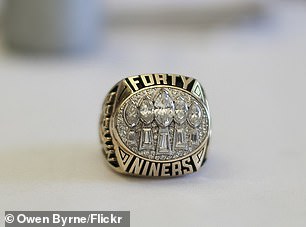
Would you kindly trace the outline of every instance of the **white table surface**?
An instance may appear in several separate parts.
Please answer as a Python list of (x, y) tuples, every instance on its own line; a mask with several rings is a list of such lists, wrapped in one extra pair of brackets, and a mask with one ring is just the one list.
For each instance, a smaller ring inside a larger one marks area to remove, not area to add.
[[(226, 28), (200, 30), (191, 28), (187, 31), (151, 29), (110, 29), (99, 52), (88, 57), (62, 58), (24, 56), (9, 53), (2, 48), (0, 54), (0, 206), (2, 211), (9, 210), (131, 210), (131, 226), (278, 226), (306, 226), (306, 120), (305, 93), (306, 59), (306, 6), (299, 2), (297, 6), (284, 4), (268, 9), (269, 16), (252, 24)], [(206, 89), (211, 107), (213, 136), (207, 162), (202, 171), (186, 177), (167, 180), (142, 179), (126, 177), (113, 173), (103, 160), (98, 137), (98, 120), (103, 99), (109, 88), (124, 76), (146, 72), (164, 72), (185, 74), (198, 78)], [(3, 212), (0, 219), (3, 225)]]

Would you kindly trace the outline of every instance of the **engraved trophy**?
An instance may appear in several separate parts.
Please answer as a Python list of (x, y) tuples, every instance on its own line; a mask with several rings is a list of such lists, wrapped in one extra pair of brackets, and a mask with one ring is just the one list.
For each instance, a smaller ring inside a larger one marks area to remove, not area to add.
[(174, 120), (176, 124), (175, 123), (174, 139), (173, 146), (173, 150), (185, 150), (187, 149), (186, 128), (187, 127), (184, 127), (187, 117), (187, 113), (188, 109), (186, 102), (183, 98), (179, 96), (175, 101), (175, 113)]
[(137, 146), (137, 133), (135, 129), (139, 121), (139, 112), (137, 107), (134, 103), (130, 102), (125, 106), (124, 113), (124, 119), (127, 125), (129, 126), (128, 137), (127, 136), (128, 145), (133, 146)]
[(157, 95), (155, 99), (154, 108), (155, 106), (155, 118), (157, 123), (159, 127), (158, 137), (156, 150), (156, 154), (167, 154), (171, 153), (170, 137), (169, 130), (168, 126), (172, 123), (174, 114), (174, 104), (172, 99), (170, 96), (168, 91), (164, 89), (161, 89)]
[(145, 97), (140, 103), (139, 106), (140, 118), (143, 123), (143, 125), (141, 131), (140, 141), (139, 150), (140, 151), (148, 153), (152, 150), (154, 150), (154, 143), (152, 130), (151, 123), (152, 123), (154, 119), (154, 115), (153, 108), (154, 110), (153, 102), (149, 99)]
[(198, 128), (201, 122), (202, 114), (201, 110), (199, 106), (196, 102), (193, 102), (189, 109), (187, 118), (188, 122), (192, 128), (191, 132), (190, 133), (191, 146), (193, 147), (198, 145), (199, 143), (199, 135)]

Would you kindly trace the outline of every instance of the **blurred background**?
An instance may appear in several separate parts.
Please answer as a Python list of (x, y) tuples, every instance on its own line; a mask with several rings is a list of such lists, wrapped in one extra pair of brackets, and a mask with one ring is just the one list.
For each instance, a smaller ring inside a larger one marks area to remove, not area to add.
[[(170, 226), (199, 226), (204, 216), (207, 226), (258, 226), (306, 226), (306, 184), (305, 123), (306, 27), (306, 1), (300, 0), (158, 0), (152, 1), (126, 0), (0, 0), (0, 160), (0, 203), (3, 210), (78, 210), (133, 210), (133, 225), (140, 226), (146, 220), (152, 220), (147, 226), (162, 225), (166, 219)], [(199, 79), (206, 90), (211, 109), (213, 135), (208, 161), (202, 172), (189, 177), (167, 181), (142, 181), (138, 179), (127, 179), (112, 173), (102, 161), (98, 136), (98, 120), (103, 99), (109, 89), (123, 77), (143, 73), (165, 73), (188, 75)], [(190, 207), (202, 206), (187, 213), (181, 202)], [(148, 193), (157, 199), (148, 200)], [(168, 209), (176, 210), (175, 214), (169, 214)], [(155, 220), (150, 219), (153, 211)]]

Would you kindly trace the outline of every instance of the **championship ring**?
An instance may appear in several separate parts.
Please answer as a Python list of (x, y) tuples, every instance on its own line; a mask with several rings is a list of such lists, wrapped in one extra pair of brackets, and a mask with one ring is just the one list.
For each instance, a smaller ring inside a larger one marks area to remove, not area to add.
[(135, 176), (154, 177), (174, 177), (192, 173), (198, 171), (205, 161), (210, 137), (210, 116), (208, 104), (203, 88), (198, 81), (190, 77), (174, 74), (144, 74), (142, 75), (132, 76), (122, 80), (113, 87), (105, 99), (100, 120), (100, 137), (106, 159), (110, 166), (118, 172)]

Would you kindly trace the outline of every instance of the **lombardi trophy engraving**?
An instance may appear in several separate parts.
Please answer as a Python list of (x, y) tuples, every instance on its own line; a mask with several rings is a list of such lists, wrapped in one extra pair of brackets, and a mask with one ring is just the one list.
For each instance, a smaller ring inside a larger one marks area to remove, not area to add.
[(156, 150), (156, 154), (171, 153), (170, 139), (169, 130), (168, 126), (172, 123), (174, 114), (174, 104), (172, 99), (170, 96), (168, 91), (164, 89), (161, 89), (155, 99), (154, 108), (155, 106), (155, 117), (156, 121), (159, 126), (159, 132)]

